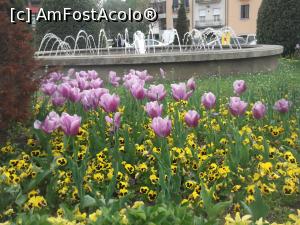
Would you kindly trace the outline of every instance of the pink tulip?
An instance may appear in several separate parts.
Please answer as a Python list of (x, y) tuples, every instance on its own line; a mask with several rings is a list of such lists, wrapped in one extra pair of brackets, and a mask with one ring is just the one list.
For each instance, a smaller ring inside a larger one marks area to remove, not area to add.
[(173, 98), (177, 101), (184, 100), (188, 100), (191, 96), (193, 92), (191, 91), (187, 92), (186, 88), (186, 84), (184, 83), (180, 83), (178, 84), (171, 84)]
[(76, 79), (78, 84), (78, 88), (79, 87), (81, 91), (84, 90), (89, 89), (89, 84), (87, 80), (85, 79), (87, 78), (81, 77), (77, 75)]
[(168, 119), (168, 117), (164, 118), (164, 119), (160, 117), (155, 117), (152, 121), (152, 122), (151, 126), (157, 136), (162, 137), (166, 137), (170, 135), (172, 126), (171, 120)]
[(44, 121), (44, 122), (37, 120), (34, 123), (34, 128), (36, 129), (40, 129), (44, 131), (45, 133), (49, 134), (53, 132), (55, 130), (60, 126), (60, 118), (58, 114), (55, 112), (53, 111), (49, 113), (49, 114)]
[(247, 88), (246, 84), (244, 80), (237, 80), (233, 83), (234, 93), (240, 95), (245, 92)]
[(89, 74), (85, 71), (81, 71), (78, 73), (76, 73), (76, 77), (80, 77), (85, 79), (86, 81), (89, 77)]
[(58, 91), (56, 91), (52, 94), (51, 98), (52, 104), (55, 106), (63, 106), (66, 101), (66, 98), (61, 95)]
[(130, 91), (133, 97), (134, 97), (139, 100), (140, 100), (144, 99), (146, 94), (146, 89), (145, 91), (144, 85), (141, 84), (137, 82), (138, 83), (135, 83), (131, 86)]
[(92, 79), (89, 84), (90, 88), (96, 89), (97, 88), (101, 88), (103, 85), (103, 80), (99, 78), (95, 79)]
[(164, 85), (160, 84), (158, 85), (150, 85), (149, 89), (147, 93), (147, 97), (152, 101), (156, 101), (156, 100), (160, 101), (164, 99), (166, 95), (166, 92), (164, 88)]
[(274, 109), (281, 113), (287, 113), (289, 111), (290, 103), (290, 102), (285, 99), (281, 99), (277, 101), (274, 106)]
[(261, 102), (259, 101), (255, 103), (252, 109), (252, 113), (254, 118), (257, 119), (261, 119), (265, 116), (266, 112), (266, 108), (264, 104)]
[(134, 84), (139, 83), (139, 84), (144, 86), (145, 82), (146, 81), (142, 80), (136, 76), (135, 75), (133, 75), (129, 77), (126, 77), (126, 79), (124, 75), (125, 80), (124, 81), (124, 85), (127, 89), (131, 89), (131, 88)]
[(147, 112), (148, 116), (152, 118), (156, 117), (160, 117), (162, 115), (163, 109), (163, 105), (161, 104), (160, 106), (159, 103), (156, 101), (152, 101), (154, 102), (148, 102), (145, 107), (145, 111)]
[(58, 85), (57, 90), (61, 95), (62, 96), (65, 98), (68, 98), (69, 96), (69, 94), (71, 87), (69, 83), (60, 83), (62, 84)]
[(235, 116), (241, 116), (245, 114), (248, 104), (240, 99), (239, 97), (231, 97), (230, 100), (229, 108), (232, 115)]
[(45, 94), (50, 96), (56, 91), (57, 87), (57, 85), (51, 82), (48, 82), (44, 84), (41, 86), (41, 91)]
[(113, 85), (114, 87), (118, 87), (119, 86), (119, 82), (121, 78), (117, 76), (116, 72), (112, 71), (110, 71), (109, 74), (109, 83)]
[(135, 71), (135, 73), (141, 80), (148, 81), (154, 78), (148, 74), (147, 70), (143, 70), (145, 71)]
[(78, 83), (76, 79), (72, 79), (68, 81), (69, 85), (74, 88), (74, 87), (78, 88)]
[(186, 113), (184, 118), (186, 123), (189, 127), (197, 127), (199, 122), (200, 116), (195, 110), (191, 110)]
[(160, 70), (160, 74), (163, 79), (167, 78), (166, 77), (166, 73), (161, 67)]
[(98, 73), (94, 70), (90, 70), (92, 71), (88, 71), (87, 74), (87, 78), (92, 79), (90, 80), (94, 80), (98, 79)]
[(210, 92), (206, 93), (204, 93), (201, 99), (201, 101), (204, 107), (208, 110), (209, 110), (215, 107), (216, 102), (216, 98), (214, 94)]
[(50, 83), (51, 82), (55, 82), (61, 80), (61, 79), (63, 75), (62, 73), (58, 72), (53, 72), (48, 75)]
[(73, 136), (78, 134), (81, 122), (81, 117), (77, 116), (76, 114), (72, 116), (64, 112), (63, 112), (60, 118), (60, 125), (62, 129), (65, 134), (65, 135), (69, 136)]
[(116, 94), (111, 95), (108, 93), (104, 94), (103, 94), (100, 99), (100, 104), (104, 110), (108, 113), (112, 112), (116, 112), (120, 102), (120, 100), (119, 96), (115, 95)]
[(121, 114), (120, 112), (116, 112), (113, 118), (109, 117), (110, 116), (105, 116), (105, 118), (106, 122), (111, 124), (112, 126), (113, 124), (113, 129), (111, 130), (115, 130), (120, 128), (121, 122)]
[(92, 109), (96, 110), (100, 105), (100, 102), (101, 96), (109, 92), (107, 89), (103, 88), (96, 88), (98, 89), (85, 90), (82, 92), (81, 93), (81, 102), (85, 110), (89, 110)]
[(76, 72), (74, 68), (70, 68), (67, 73), (68, 78), (69, 77), (73, 77), (76, 73)]
[(79, 88), (73, 87), (74, 88), (70, 88), (69, 92), (69, 96), (68, 97), (70, 101), (75, 102), (79, 102), (81, 97), (81, 93)]
[(196, 88), (196, 84), (194, 78), (193, 77), (191, 78), (187, 81), (187, 86), (189, 89), (194, 91)]

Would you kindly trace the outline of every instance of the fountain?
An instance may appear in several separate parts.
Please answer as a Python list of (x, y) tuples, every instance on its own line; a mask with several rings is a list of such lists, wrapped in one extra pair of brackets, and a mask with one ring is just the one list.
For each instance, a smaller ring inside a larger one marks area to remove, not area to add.
[[(220, 29), (207, 28), (203, 30), (194, 29), (186, 33), (181, 41), (176, 29), (167, 30), (162, 34), (161, 43), (157, 46), (155, 45), (153, 31), (150, 26), (146, 37), (142, 31), (136, 31), (131, 37), (134, 42), (130, 43), (130, 34), (126, 28), (124, 34), (118, 33), (117, 39), (122, 40), (121, 47), (119, 42), (116, 47), (109, 46), (108, 39), (105, 30), (101, 29), (97, 38), (95, 38), (83, 30), (79, 31), (76, 37), (68, 36), (63, 39), (54, 34), (50, 33), (46, 34), (42, 40), (39, 48), (34, 57), (43, 65), (48, 67), (57, 66), (62, 66), (66, 68), (73, 67), (79, 67), (83, 69), (98, 69), (106, 72), (112, 69), (122, 71), (132, 68), (141, 69), (146, 69), (153, 73), (157, 73), (161, 67), (170, 72), (169, 74), (176, 74), (176, 76), (169, 79), (183, 79), (187, 76), (193, 75), (196, 76), (206, 74), (216, 74), (249, 73), (269, 71), (274, 70), (277, 66), (278, 57), (284, 49), (280, 46), (268, 45), (262, 45), (250, 46), (241, 44), (234, 31), (229, 27), (224, 27)], [(175, 39), (179, 44), (175, 46)], [(229, 40), (225, 39), (229, 36)]]

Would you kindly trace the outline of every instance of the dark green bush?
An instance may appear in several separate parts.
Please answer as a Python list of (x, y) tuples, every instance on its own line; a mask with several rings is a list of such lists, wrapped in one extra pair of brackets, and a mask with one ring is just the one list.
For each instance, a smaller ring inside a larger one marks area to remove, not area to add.
[(284, 55), (292, 55), (295, 51), (295, 47), (297, 43), (300, 43), (300, 0), (263, 0), (258, 14), (257, 27), (257, 34), (258, 42), (264, 44), (276, 44), (284, 46)]
[[(46, 33), (53, 33), (62, 39), (69, 35), (73, 35), (74, 39), (80, 30), (85, 30), (88, 34), (93, 36), (97, 44), (99, 32), (101, 28), (101, 23), (94, 21), (76, 21), (69, 17), (68, 21), (58, 21), (54, 22), (42, 21), (37, 22), (37, 36), (36, 41), (38, 46)], [(63, 0), (65, 1), (57, 0), (42, 0), (42, 7), (46, 13), (49, 11), (58, 11), (63, 12), (64, 8), (70, 8), (74, 11), (79, 11), (81, 12), (86, 11), (90, 11), (94, 8), (96, 11), (97, 9), (96, 1), (90, 0)], [(80, 42), (80, 47), (86, 48), (83, 42)]]

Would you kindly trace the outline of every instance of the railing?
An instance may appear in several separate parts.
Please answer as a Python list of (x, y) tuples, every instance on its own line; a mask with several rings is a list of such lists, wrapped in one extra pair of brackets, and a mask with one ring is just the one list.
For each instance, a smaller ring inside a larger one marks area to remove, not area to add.
[(206, 20), (204, 21), (195, 21), (195, 27), (197, 28), (212, 27), (217, 27), (224, 26), (224, 23), (220, 20)]
[(219, 3), (222, 1), (220, 0), (196, 0), (196, 3), (203, 4), (208, 4)]

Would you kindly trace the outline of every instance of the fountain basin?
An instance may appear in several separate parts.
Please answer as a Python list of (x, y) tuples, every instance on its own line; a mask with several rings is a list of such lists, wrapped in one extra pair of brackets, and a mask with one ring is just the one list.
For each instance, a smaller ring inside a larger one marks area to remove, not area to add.
[(268, 72), (275, 70), (278, 64), (278, 60), (283, 51), (283, 47), (276, 45), (259, 45), (255, 46), (246, 46), (241, 49), (225, 49), (183, 51), (175, 50), (171, 52), (162, 52), (157, 49), (156, 53), (140, 54), (126, 54), (98, 55), (91, 55), (85, 54), (73, 56), (66, 55), (48, 56), (37, 56), (36, 59), (41, 65), (50, 67), (61, 67), (62, 71), (71, 68), (78, 70), (95, 70), (102, 74), (107, 74), (111, 69), (121, 74), (126, 73), (129, 69), (146, 70), (153, 75), (159, 74), (159, 69), (162, 68), (167, 72), (167, 77), (171, 80), (184, 80), (192, 76), (198, 77), (202, 75), (219, 75), (249, 73)]

